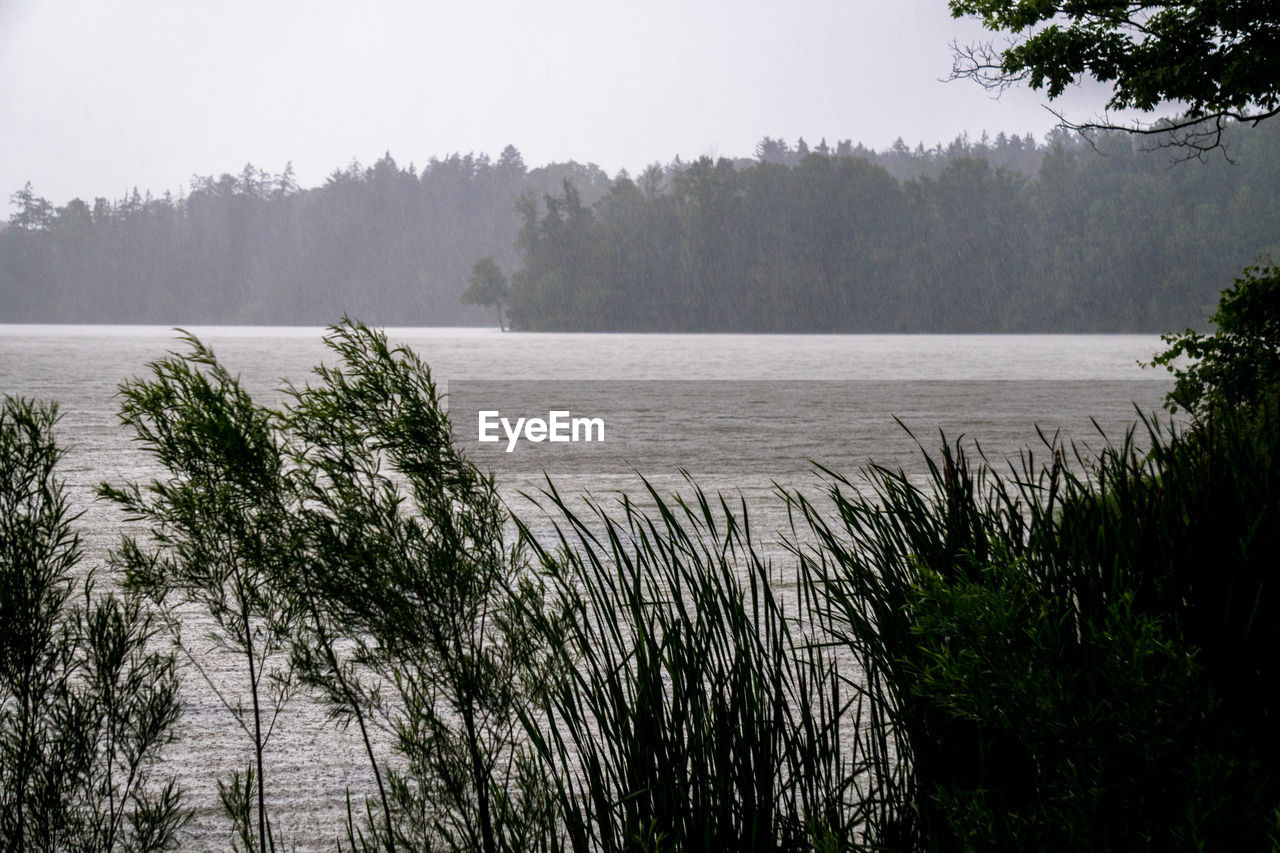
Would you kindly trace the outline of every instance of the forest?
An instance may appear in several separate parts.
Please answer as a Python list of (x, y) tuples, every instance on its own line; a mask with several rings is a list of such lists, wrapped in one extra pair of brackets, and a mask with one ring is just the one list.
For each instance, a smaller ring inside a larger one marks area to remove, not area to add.
[(486, 156), (456, 155), (431, 160), (421, 169), (399, 166), (389, 154), (369, 167), (354, 163), (333, 172), (320, 188), (300, 189), (288, 165), (277, 175), (249, 164), (235, 175), (195, 177), (182, 195), (130, 192), (117, 201), (75, 199), (58, 208), (28, 186), (11, 196), (15, 211), (0, 238), (0, 322), (280, 324), (324, 325), (343, 313), (393, 325), (480, 325), (488, 313), (458, 301), (466, 274), (478, 256), (489, 255), (509, 264), (514, 258), (513, 237), (518, 224), (513, 202), (522, 194), (559, 190), (567, 179), (590, 199), (608, 187), (608, 177), (596, 167), (567, 163), (529, 170), (515, 147), (507, 147), (495, 162)]
[(473, 264), (488, 257), (510, 278), (509, 316), (517, 330), (839, 332), (1148, 332), (1203, 325), (1225, 280), (1262, 255), (1276, 252), (1280, 223), (1280, 130), (1265, 126), (1227, 131), (1227, 153), (1184, 164), (1150, 139), (1115, 133), (1094, 135), (1092, 142), (1059, 130), (1040, 143), (1029, 136), (961, 137), (944, 146), (897, 144), (880, 153), (849, 142), (761, 139), (754, 158), (679, 160), (611, 178), (596, 166), (567, 162), (530, 169), (511, 145), (498, 156), (456, 154), (405, 168), (389, 154), (370, 166), (353, 163), (316, 188), (300, 189), (288, 166), (277, 175), (248, 164), (240, 173), (196, 178), (179, 196), (140, 194), (56, 206), (28, 186), (13, 194), (11, 219), (0, 233), (0, 322), (323, 324), (343, 314), (392, 325), (488, 325), (493, 311), (460, 300)]
[(1013, 136), (971, 144), (963, 139), (940, 151), (896, 149), (876, 157), (762, 145), (760, 158), (749, 166), (703, 158), (660, 182), (656, 173), (616, 180), (605, 197), (592, 205), (568, 184), (539, 214), (528, 201), (522, 206), (521, 265), (512, 275), (509, 302), (512, 327), (527, 330), (785, 332), (1147, 332), (1203, 325), (1221, 287), (1236, 270), (1279, 248), (1280, 210), (1273, 200), (1280, 185), (1280, 133), (1272, 126), (1229, 137), (1232, 162), (1221, 156), (1175, 166), (1168, 150), (1148, 151), (1153, 142), (1119, 133), (1097, 135), (1090, 144), (1062, 132), (1039, 147)]

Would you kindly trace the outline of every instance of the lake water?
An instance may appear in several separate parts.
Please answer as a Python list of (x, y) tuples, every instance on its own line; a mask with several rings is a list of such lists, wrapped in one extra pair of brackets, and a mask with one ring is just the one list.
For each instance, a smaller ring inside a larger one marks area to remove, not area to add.
[[(478, 463), (495, 471), (504, 496), (517, 512), (531, 512), (519, 493), (537, 491), (545, 469), (567, 493), (635, 491), (642, 473), (665, 492), (682, 488), (682, 466), (708, 488), (740, 491), (751, 504), (756, 537), (785, 527), (785, 514), (772, 494), (777, 487), (820, 489), (809, 459), (852, 474), (869, 460), (920, 471), (920, 452), (895, 416), (931, 449), (941, 430), (977, 441), (992, 461), (1014, 456), (1024, 447), (1041, 445), (1036, 428), (1096, 447), (1102, 442), (1093, 422), (1115, 438), (1143, 412), (1156, 411), (1169, 386), (1164, 374), (1138, 367), (1162, 346), (1158, 336), (923, 336), (514, 334), (482, 329), (388, 329), (392, 341), (409, 345), (432, 367), (434, 378), (450, 392), (457, 436)], [(145, 480), (159, 473), (117, 424), (116, 385), (179, 344), (169, 328), (0, 325), (0, 393), (57, 401), (63, 414), (58, 437), (67, 452), (61, 471), (80, 518), (90, 566), (101, 565), (122, 527), (115, 509), (92, 500), (97, 483)], [(268, 772), (274, 781), (274, 809), (287, 842), (299, 850), (332, 849), (342, 824), (344, 790), (366, 791), (369, 780), (354, 736), (333, 731), (313, 704), (297, 701), (281, 720), (270, 744)], [(194, 672), (184, 682), (185, 714), (170, 759), (197, 811), (185, 849), (226, 849), (225, 827), (216, 808), (216, 779), (249, 759), (245, 739)], [(263, 403), (277, 403), (281, 378), (304, 383), (313, 364), (329, 359), (318, 328), (191, 328)], [(543, 418), (555, 407), (602, 418), (607, 429), (605, 444), (523, 444), (508, 454), (502, 444), (478, 442), (475, 411), (489, 409)], [(212, 678), (235, 683), (233, 662), (211, 659)]]

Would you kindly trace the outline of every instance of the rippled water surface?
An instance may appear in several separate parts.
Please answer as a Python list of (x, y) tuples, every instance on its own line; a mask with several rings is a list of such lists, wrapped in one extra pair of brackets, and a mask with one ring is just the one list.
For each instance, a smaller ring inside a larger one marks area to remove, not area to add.
[[(1168, 386), (1163, 375), (1137, 366), (1162, 347), (1157, 336), (891, 336), (518, 334), (476, 329), (390, 329), (389, 337), (418, 351), (442, 386), (493, 388), (475, 380), (558, 380), (570, 389), (583, 380), (665, 380), (669, 383), (590, 383), (589, 403), (607, 412), (629, 411), (632, 433), (626, 459), (570, 464), (556, 477), (566, 491), (635, 489), (638, 470), (666, 491), (682, 488), (678, 466), (692, 469), (711, 488), (740, 490), (751, 503), (756, 534), (784, 528), (786, 517), (771, 494), (777, 485), (809, 489), (819, 485), (806, 460), (813, 458), (850, 473), (870, 459), (910, 467), (919, 452), (892, 416), (896, 415), (930, 447), (941, 429), (976, 439), (994, 460), (1039, 443), (1035, 427), (1098, 445), (1092, 417), (1112, 436), (1135, 420), (1134, 403), (1146, 412), (1157, 408)], [(63, 415), (58, 436), (67, 452), (61, 473), (79, 510), (90, 566), (101, 565), (122, 527), (115, 509), (92, 501), (95, 484), (147, 479), (158, 473), (117, 424), (115, 390), (120, 380), (143, 373), (148, 362), (181, 345), (171, 330), (158, 327), (0, 326), (0, 392), (59, 402)], [(298, 700), (280, 720), (269, 747), (274, 808), (286, 840), (299, 850), (331, 849), (342, 825), (345, 790), (366, 791), (369, 781), (354, 734), (336, 732), (313, 703)], [(187, 849), (226, 849), (227, 838), (217, 805), (215, 779), (248, 761), (247, 742), (205, 683), (188, 670), (181, 735), (169, 757), (197, 811)], [(319, 328), (192, 328), (263, 402), (278, 403), (281, 378), (304, 383), (312, 365), (328, 359)], [(542, 470), (534, 458), (488, 453), (476, 457), (495, 470), (504, 494), (517, 511), (525, 511), (519, 492), (538, 489)], [(234, 661), (213, 656), (209, 674), (217, 684), (234, 685)], [(193, 618), (188, 636), (199, 636), (201, 622)]]

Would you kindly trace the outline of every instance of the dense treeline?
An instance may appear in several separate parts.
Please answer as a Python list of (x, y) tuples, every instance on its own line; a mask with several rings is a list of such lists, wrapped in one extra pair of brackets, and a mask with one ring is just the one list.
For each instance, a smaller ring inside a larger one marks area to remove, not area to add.
[(495, 162), (486, 156), (456, 155), (430, 161), (422, 170), (401, 167), (388, 155), (368, 168), (355, 164), (333, 173), (321, 188), (300, 190), (289, 167), (276, 176), (249, 165), (238, 175), (197, 178), (183, 197), (140, 195), (136, 189), (118, 202), (73, 200), (61, 208), (38, 196), (29, 185), (11, 198), (16, 210), (0, 237), (0, 322), (71, 322), (321, 324), (345, 312), (390, 324), (459, 324), (483, 322), (487, 312), (460, 304), (458, 297), (470, 266), (480, 254), (511, 262), (515, 199), (526, 193), (540, 194), (570, 180), (591, 198), (607, 188), (607, 177), (596, 167), (567, 163), (529, 170), (514, 147), (508, 147)]
[(1263, 127), (1250, 134), (1229, 134), (1231, 159), (1172, 166), (1169, 151), (1143, 151), (1144, 141), (1119, 133), (1099, 137), (1093, 146), (1060, 134), (1039, 149), (1016, 137), (911, 152), (904, 145), (870, 158), (842, 144), (835, 151), (765, 140), (753, 164), (703, 159), (677, 170), (664, 182), (654, 169), (635, 180), (620, 175), (604, 198), (590, 206), (571, 186), (547, 201), (545, 212), (525, 203), (520, 238), (523, 265), (511, 276), (510, 315), (514, 328), (533, 330), (931, 332), (1014, 332), (1155, 331), (1203, 324), (1222, 282), (1258, 256), (1280, 249), (1280, 128)]
[(314, 189), (299, 189), (289, 168), (275, 175), (247, 165), (240, 174), (194, 179), (186, 194), (51, 204), (29, 186), (12, 195), (15, 211), (0, 235), (0, 322), (321, 323), (344, 313), (395, 325), (488, 324), (495, 314), (460, 300), (472, 264), (487, 256), (512, 274), (511, 321), (519, 329), (722, 331), (1148, 331), (1202, 324), (1222, 280), (1280, 243), (1280, 130), (1265, 126), (1230, 140), (1232, 159), (1171, 168), (1168, 152), (1143, 152), (1128, 135), (1102, 136), (1094, 148), (1063, 133), (1038, 146), (1030, 137), (963, 138), (929, 149), (897, 143), (881, 153), (853, 144), (762, 139), (753, 159), (675, 162), (611, 180), (597, 167), (566, 163), (529, 170), (512, 146), (498, 157), (453, 155), (417, 168), (399, 166), (389, 155), (367, 168), (354, 163)]

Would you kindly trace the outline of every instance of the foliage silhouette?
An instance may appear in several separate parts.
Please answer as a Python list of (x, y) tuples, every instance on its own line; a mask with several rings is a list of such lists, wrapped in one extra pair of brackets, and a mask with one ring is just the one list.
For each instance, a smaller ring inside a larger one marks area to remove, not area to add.
[[(1006, 473), (945, 440), (922, 485), (901, 472), (872, 466), (858, 484), (831, 471), (827, 496), (782, 492), (793, 522), (783, 541), (797, 571), (794, 584), (778, 577), (752, 533), (746, 505), (702, 493), (667, 500), (653, 488), (610, 511), (590, 498), (579, 512), (549, 482), (540, 500), (551, 529), (508, 514), (493, 483), (456, 446), (442, 398), (425, 363), (381, 334), (349, 319), (331, 328), (325, 342), (338, 359), (303, 386), (288, 386), (280, 409), (261, 408), (198, 341), (123, 386), (124, 418), (171, 473), (166, 481), (102, 490), (149, 524), (145, 542), (127, 538), (117, 555), (130, 582), (168, 610), (178, 598), (202, 602), (248, 669), (250, 693), (268, 667), (316, 692), (339, 725), (358, 724), (379, 792), (360, 809), (349, 799), (346, 847), (356, 850), (890, 849), (894, 850), (1254, 848), (1274, 843), (1280, 744), (1273, 693), (1280, 622), (1271, 575), (1280, 555), (1277, 410), (1246, 365), (1269, 364), (1270, 273), (1253, 272), (1224, 297), (1219, 334), (1252, 334), (1249, 345), (1205, 349), (1221, 360), (1200, 398), (1213, 414), (1175, 433), (1153, 419), (1094, 456), (1047, 439), (1044, 459), (1029, 452)], [(255, 737), (255, 763), (219, 785), (236, 846), (270, 850), (261, 744)], [(65, 604), (75, 541), (57, 522), (50, 548), (46, 613)], [(250, 736), (271, 701), (237, 713)], [(58, 685), (57, 666), (23, 683)], [(30, 529), (5, 543), (42, 540)]]
[[(1152, 366), (1163, 366), (1175, 375), (1176, 385), (1169, 397), (1169, 406), (1172, 411), (1182, 408), (1199, 417), (1208, 417), (1213, 411), (1254, 410), (1275, 404), (1280, 387), (1280, 268), (1273, 265), (1247, 268), (1223, 294), (1211, 320), (1216, 328), (1212, 335), (1204, 335), (1190, 329), (1181, 334), (1162, 336), (1169, 348), (1153, 357)], [(1183, 359), (1193, 359), (1189, 365), (1182, 366)]]
[(524, 829), (523, 810), (542, 808), (526, 798), (536, 784), (518, 744), (519, 716), (544, 677), (543, 655), (537, 638), (517, 615), (539, 594), (519, 544), (506, 543), (504, 529), (508, 519), (491, 478), (483, 474), (456, 449), (443, 403), (426, 365), (408, 349), (391, 347), (383, 334), (348, 320), (330, 330), (325, 343), (341, 358), (337, 367), (318, 367), (314, 383), (293, 389), (283, 422), (293, 445), (293, 461), (306, 483), (301, 517), (308, 546), (307, 581), (325, 621), (351, 648), (352, 665), (377, 679), (391, 697), (365, 690), (359, 696), (391, 724), (405, 767), (389, 771), (389, 796), (398, 822), (385, 833), (371, 825), (368, 838), (416, 849), (444, 844), (450, 849), (492, 851), (511, 848)]
[(550, 769), (560, 813), (572, 850), (808, 850), (822, 843), (846, 846), (854, 842), (866, 803), (856, 799), (853, 777), (861, 770), (859, 747), (846, 747), (843, 739), (858, 736), (833, 656), (806, 632), (802, 602), (785, 603), (774, 589), (780, 584), (751, 535), (746, 505), (709, 497), (695, 487), (691, 499), (665, 499), (646, 483), (647, 511), (624, 497), (616, 515), (590, 499), (581, 515), (549, 484), (542, 496), (556, 532), (548, 542), (521, 528), (545, 570), (548, 594), (541, 608), (524, 614), (562, 658), (538, 714), (527, 717), (528, 735)]
[(999, 51), (988, 45), (956, 47), (955, 77), (975, 79), (987, 87), (1001, 89), (1023, 80), (1054, 99), (1085, 75), (1111, 85), (1110, 109), (1132, 108), (1149, 113), (1167, 102), (1185, 104), (1184, 117), (1127, 127), (1104, 121), (1069, 126), (1084, 130), (1115, 129), (1165, 136), (1170, 142), (1203, 153), (1222, 145), (1224, 129), (1232, 122), (1257, 123), (1280, 114), (1280, 52), (1275, 34), (1280, 27), (1280, 12), (1265, 0), (1227, 2), (1220, 0), (1126, 4), (1100, 0), (1043, 1), (1039, 0), (950, 0), (952, 15), (978, 17), (987, 29), (1010, 36), (1010, 43)]
[(270, 412), (255, 405), (247, 391), (195, 337), (183, 334), (187, 354), (173, 354), (150, 364), (150, 377), (131, 379), (120, 386), (122, 421), (169, 475), (144, 485), (100, 485), (99, 495), (117, 503), (130, 518), (147, 526), (144, 537), (125, 535), (113, 556), (130, 588), (144, 594), (168, 615), (172, 635), (203, 676), (207, 672), (183, 638), (176, 609), (188, 604), (200, 607), (212, 621), (216, 644), (240, 658), (250, 703), (247, 710), (238, 696), (225, 694), (213, 680), (208, 683), (252, 743), (253, 763), (244, 778), (255, 783), (253, 848), (263, 853), (276, 847), (267, 806), (264, 753), (277, 717), (297, 687), (286, 651), (298, 615), (294, 603), (281, 594), (276, 580), (296, 558), (298, 543), (290, 525), (289, 502), (293, 495)]
[(157, 626), (136, 596), (97, 592), (91, 574), (76, 581), (82, 552), (64, 490), (55, 470), (62, 454), (53, 435), (57, 408), (6, 396), (0, 406), (0, 635), (0, 850), (171, 850), (187, 818), (175, 778), (161, 779), (154, 764), (169, 741), (179, 712), (178, 683), (174, 656), (153, 649)]

